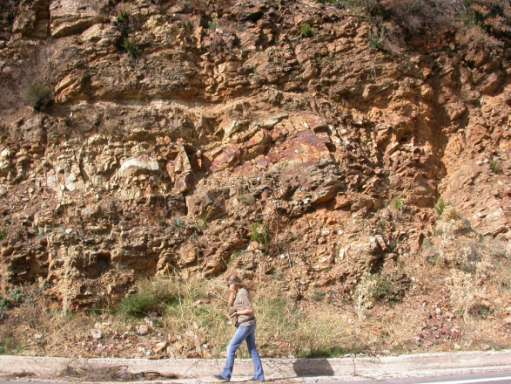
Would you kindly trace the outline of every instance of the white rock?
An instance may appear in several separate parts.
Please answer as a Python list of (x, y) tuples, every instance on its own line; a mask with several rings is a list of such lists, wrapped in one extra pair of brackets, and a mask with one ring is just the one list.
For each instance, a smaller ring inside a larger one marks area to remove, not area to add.
[(102, 338), (103, 336), (102, 331), (99, 329), (92, 329), (91, 332), (92, 338), (96, 340), (98, 340)]
[(119, 173), (125, 172), (131, 169), (140, 170), (144, 170), (152, 172), (158, 171), (160, 168), (158, 162), (154, 159), (132, 158), (126, 160), (122, 163), (120, 168)]
[(136, 327), (136, 331), (138, 335), (143, 336), (148, 334), (149, 332), (149, 326), (145, 324), (141, 324)]

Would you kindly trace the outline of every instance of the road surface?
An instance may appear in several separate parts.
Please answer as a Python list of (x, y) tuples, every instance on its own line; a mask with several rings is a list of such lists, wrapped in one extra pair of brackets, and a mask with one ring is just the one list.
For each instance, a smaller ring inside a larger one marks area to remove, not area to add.
[[(281, 384), (366, 384), (511, 384), (511, 371), (488, 372), (484, 374), (460, 375), (445, 376), (397, 379), (372, 379), (368, 377), (353, 377), (348, 379), (336, 377), (312, 377), (293, 379), (272, 379), (267, 381), (268, 383)], [(48, 384), (52, 383), (59, 384), (77, 383), (77, 380), (42, 380), (22, 378), (20, 379), (0, 379), (0, 384)], [(166, 380), (142, 381), (137, 383), (165, 384), (177, 383), (190, 384), (203, 384), (216, 383), (219, 381), (195, 379), (187, 379), (185, 380)], [(232, 382), (243, 383), (250, 383), (252, 381), (233, 378)], [(111, 383), (121, 383), (119, 382), (108, 382)], [(138, 382), (129, 382), (133, 384)]]

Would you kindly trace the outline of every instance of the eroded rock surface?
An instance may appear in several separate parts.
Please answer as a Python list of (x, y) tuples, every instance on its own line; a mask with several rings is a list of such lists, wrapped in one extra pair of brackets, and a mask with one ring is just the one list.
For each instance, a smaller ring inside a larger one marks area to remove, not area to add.
[[(167, 272), (214, 277), (236, 267), (259, 279), (278, 270), (297, 296), (312, 287), (331, 287), (349, 298), (367, 273), (376, 274), (394, 262), (412, 262), (420, 253), (424, 239), (437, 237), (435, 206), (441, 199), (469, 221), (472, 229), (488, 239), (511, 242), (511, 109), (510, 52), (508, 35), (492, 35), (492, 44), (470, 39), (452, 26), (440, 37), (434, 34), (408, 40), (393, 38), (407, 31), (389, 21), (387, 46), (375, 49), (373, 25), (345, 9), (313, 1), (135, 1), (117, 4), (105, 1), (39, 0), (6, 7), (12, 26), (0, 34), (0, 86), (2, 90), (0, 133), (0, 262), (2, 287), (38, 282), (67, 309), (95, 305), (123, 296), (136, 279)], [(35, 111), (25, 100), (32, 83), (43, 83), (52, 91), (54, 104), (45, 111)], [(304, 23), (313, 28), (310, 37), (303, 32)]]

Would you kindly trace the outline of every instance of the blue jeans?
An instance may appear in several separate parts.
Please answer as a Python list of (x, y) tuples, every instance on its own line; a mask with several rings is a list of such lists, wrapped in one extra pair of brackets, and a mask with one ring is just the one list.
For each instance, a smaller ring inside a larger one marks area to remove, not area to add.
[(242, 343), (246, 341), (248, 349), (253, 361), (255, 372), (254, 379), (258, 381), (264, 381), (264, 374), (260, 357), (257, 351), (255, 340), (255, 335), (256, 325), (242, 326), (241, 324), (237, 329), (229, 344), (227, 352), (227, 358), (225, 367), (223, 371), (222, 376), (227, 380), (231, 379), (234, 363), (235, 356), (236, 352)]

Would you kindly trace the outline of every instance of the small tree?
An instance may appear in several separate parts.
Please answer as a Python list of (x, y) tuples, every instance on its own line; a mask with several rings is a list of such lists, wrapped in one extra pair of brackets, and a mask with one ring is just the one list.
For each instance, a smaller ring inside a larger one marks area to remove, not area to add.
[(32, 106), (34, 110), (41, 112), (47, 110), (53, 103), (53, 94), (50, 88), (46, 85), (38, 83), (35, 83), (30, 85), (25, 94), (25, 100), (28, 104)]

